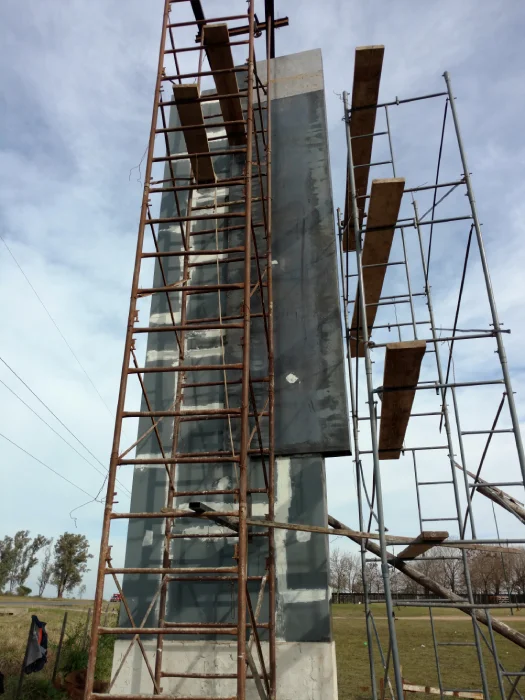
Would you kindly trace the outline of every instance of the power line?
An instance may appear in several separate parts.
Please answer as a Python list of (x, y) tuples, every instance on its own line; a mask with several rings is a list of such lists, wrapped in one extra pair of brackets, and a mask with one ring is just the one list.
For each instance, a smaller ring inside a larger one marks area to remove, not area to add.
[(0, 432), (0, 437), (4, 438), (4, 439), (24, 453), (58, 476), (65, 481), (91, 498), (93, 498), (89, 493), (75, 483), (71, 481), (48, 465), (43, 462), (16, 443)]
[(113, 413), (98, 390), (93, 381), (64, 335), (58, 325), (29, 279), (12, 251), (4, 238), (0, 232), (0, 238), (10, 255), (33, 292), (47, 315), (51, 321), (77, 363), (102, 402), (110, 415), (113, 419)]
[[(68, 427), (53, 411), (31, 388), (15, 371), (0, 355), (0, 360), (9, 370), (31, 393), (44, 407), (85, 450), (101, 465), (104, 470), (104, 473), (107, 472), (107, 468), (91, 451)], [(117, 480), (121, 487), (130, 495), (130, 493), (126, 486)]]
[(77, 526), (77, 518), (71, 514), (75, 513), (74, 512), (92, 503), (97, 501), (101, 502), (103, 501), (99, 501), (99, 497), (103, 489), (109, 475), (110, 474), (106, 474), (101, 486), (95, 497), (88, 501), (72, 509), (69, 514), (70, 518), (74, 521), (76, 528)]
[(0, 382), (7, 389), (37, 417), (40, 420), (68, 446), (77, 454), (90, 466), (103, 476), (104, 476), (104, 472), (94, 465), (79, 451), (69, 442), (42, 417), (25, 401), (10, 387), (0, 378)]

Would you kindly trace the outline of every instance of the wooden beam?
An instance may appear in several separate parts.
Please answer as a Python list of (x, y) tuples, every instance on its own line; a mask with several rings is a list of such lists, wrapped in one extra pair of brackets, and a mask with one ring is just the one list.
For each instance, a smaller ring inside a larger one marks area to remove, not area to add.
[(386, 347), (383, 388), (408, 387), (404, 390), (392, 391), (386, 391), (382, 393), (382, 402), (379, 441), (379, 460), (399, 459), (411, 412), (415, 394), (415, 386), (418, 382), (422, 360), (426, 349), (426, 341), (408, 341), (389, 344)]
[[(205, 128), (201, 103), (196, 101), (199, 97), (199, 90), (197, 84), (182, 84), (173, 86), (174, 98), (177, 106), (181, 127), (200, 126), (203, 128), (183, 130), (187, 151), (189, 155), (192, 169), (195, 180), (198, 184), (212, 183), (216, 181), (207, 135)], [(197, 157), (191, 154), (208, 154)]]
[(447, 697), (462, 698), (468, 700), (483, 700), (484, 696), (483, 693), (472, 691), (447, 691), (432, 687), (413, 684), (403, 681), (403, 691), (421, 694), (439, 695), (442, 697)]
[(401, 559), (406, 560), (414, 559), (427, 551), (433, 547), (441, 544), (449, 535), (449, 533), (445, 531), (423, 531), (416, 539), (416, 541), (408, 546), (398, 554), (396, 556)]
[[(524, 504), (520, 502), (511, 495), (496, 487), (490, 485), (482, 479), (469, 471), (465, 470), (468, 475), (478, 484), (483, 484), (476, 489), (483, 495), (499, 505), (514, 515), (525, 525), (525, 509)], [(462, 466), (455, 462), (456, 469), (463, 470)]]
[(194, 511), (198, 515), (202, 515), (203, 513), (207, 513), (206, 517), (215, 522), (220, 526), (229, 528), (235, 532), (239, 531), (238, 519), (226, 516), (221, 516), (220, 510), (215, 512), (218, 514), (210, 514), (216, 510), (209, 504), (197, 501), (189, 503), (189, 508)]
[[(211, 71), (222, 71), (235, 68), (231, 49), (227, 24), (206, 24), (203, 29), (203, 41)], [(239, 97), (226, 97), (239, 92), (236, 72), (219, 72), (214, 74), (214, 78), (217, 94), (224, 96), (219, 99), (220, 106), (224, 121), (242, 121), (244, 117)], [(246, 142), (246, 135), (244, 123), (226, 125), (226, 134), (231, 145), (238, 145)]]
[[(361, 107), (377, 104), (384, 52), (384, 45), (357, 47), (355, 55), (353, 89), (352, 94), (350, 127), (352, 139), (352, 152), (356, 190), (357, 197), (363, 197), (367, 192), (369, 170), (372, 154), (373, 139), (372, 135), (375, 129), (376, 115), (377, 111), (375, 107), (368, 109), (357, 109)], [(346, 198), (345, 204), (343, 250), (355, 250), (355, 234), (353, 225), (351, 197), (347, 170)], [(359, 211), (359, 225), (362, 226), (366, 199), (357, 199)]]
[[(460, 596), (423, 573), (418, 569), (387, 551), (387, 560), (390, 565), (403, 573), (422, 587), (442, 598), (446, 598), (457, 605), (457, 609), (488, 626), (487, 614), (483, 609), (463, 608), (461, 604), (465, 602)], [(492, 618), (492, 626), (494, 630), (521, 648), (525, 650), (525, 636), (522, 632), (512, 628), (497, 618)], [(367, 540), (363, 543), (365, 548), (377, 557), (381, 557), (381, 548), (374, 542)], [(328, 524), (336, 530), (348, 530), (347, 525), (328, 514)], [(359, 540), (349, 535), (345, 535), (358, 544), (362, 544)]]
[[(405, 184), (404, 178), (385, 179), (373, 180), (367, 220), (367, 231), (364, 244), (362, 258), (363, 266), (373, 265), (377, 267), (363, 267), (364, 294), (366, 305), (366, 318), (369, 337), (375, 320), (387, 268), (383, 265), (388, 262)], [(351, 338), (350, 343), (351, 356), (364, 356), (364, 346), (362, 340), (362, 318), (360, 312), (360, 307), (356, 299), (350, 331)], [(361, 342), (357, 343), (358, 332)], [(357, 329), (359, 315), (359, 331)]]

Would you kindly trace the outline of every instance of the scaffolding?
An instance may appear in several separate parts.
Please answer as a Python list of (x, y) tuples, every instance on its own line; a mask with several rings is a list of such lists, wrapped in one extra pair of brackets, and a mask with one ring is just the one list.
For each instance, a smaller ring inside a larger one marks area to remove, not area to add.
[[(485, 547), (498, 558), (525, 540), (501, 536), (494, 510), (494, 536), (484, 535), (490, 527), (483, 495), (523, 523), (523, 505), (500, 487), (516, 489), (519, 498), (525, 485), (525, 462), (517, 412), (503, 341), (504, 329), (498, 317), (471, 179), (464, 148), (450, 76), (444, 73), (445, 89), (436, 93), (379, 103), (379, 92), (384, 46), (357, 48), (352, 97), (343, 92), (347, 153), (347, 181), (344, 213), (338, 210), (342, 296), (347, 353), (359, 531), (378, 530), (380, 544), (350, 537), (359, 543), (370, 670), (371, 698), (402, 698), (409, 692), (473, 698), (522, 698), (519, 685), (525, 669), (507, 670), (497, 644), (503, 638), (525, 649), (525, 635), (492, 616), (492, 610), (516, 608), (511, 595), (482, 602), (473, 593), (469, 551)], [(414, 581), (427, 593), (397, 604), (428, 607), (438, 689), (406, 682), (402, 673), (403, 651), (397, 640), (393, 590), (398, 570)], [(456, 608), (472, 618), (472, 635), (467, 643), (440, 638), (434, 612), (440, 607)], [(370, 562), (380, 563), (388, 631), (387, 640), (380, 638), (370, 599)], [(418, 566), (417, 561), (457, 562), (463, 591), (444, 587)], [(479, 688), (453, 687), (446, 677), (461, 654), (479, 668)], [(388, 535), (387, 520), (403, 516), (418, 523), (420, 534), (407, 548)], [(395, 133), (391, 125), (398, 113), (402, 137), (402, 159), (394, 158)], [(485, 323), (462, 328), (470, 304), (470, 317), (483, 316)], [(505, 455), (505, 476), (502, 480), (498, 455)], [(345, 525), (331, 517), (330, 526), (344, 530)], [(370, 171), (380, 174), (368, 186)], [(478, 413), (487, 423), (475, 424)], [(445, 525), (447, 530), (430, 530)], [(419, 208), (428, 199), (422, 214)]]
[[(97, 698), (181, 697), (169, 685), (179, 679), (230, 680), (230, 698), (245, 698), (247, 680), (253, 682), (261, 698), (275, 697), (275, 585), (273, 529), (250, 520), (252, 499), (264, 504), (270, 521), (274, 520), (273, 369), (271, 176), (270, 59), (274, 51), (273, 3), (266, 3), (265, 23), (257, 22), (253, 0), (249, 1), (246, 13), (206, 19), (200, 2), (192, 0), (165, 0), (159, 57), (123, 363), (107, 489), (86, 684), (86, 700)], [(217, 585), (223, 581), (235, 591), (235, 621), (202, 623), (169, 620), (168, 600), (172, 586)], [(162, 565), (145, 567), (113, 566), (109, 532), (115, 523), (147, 518), (163, 525)], [(167, 669), (163, 659), (166, 639), (236, 639), (235, 669), (228, 673), (208, 673), (178, 668)], [(116, 473), (127, 466), (162, 469), (167, 483), (164, 504), (147, 512), (116, 512)], [(177, 560), (177, 542), (203, 538), (236, 538), (235, 559), (231, 566), (188, 566)], [(102, 635), (117, 635), (130, 643), (115, 669), (108, 693), (97, 692), (94, 683), (97, 649)], [(150, 691), (123, 694), (113, 688), (135, 644), (140, 650)], [(156, 579), (156, 589), (142, 620), (135, 618), (120, 576)], [(121, 621), (116, 628), (103, 626), (101, 616), (105, 582), (109, 576), (122, 596)], [(248, 570), (249, 548), (263, 539), (266, 557), (265, 571), (252, 575)], [(220, 424), (224, 442), (204, 451), (201, 435), (209, 434), (211, 424)], [(180, 522), (215, 522), (218, 531), (187, 534)], [(183, 489), (179, 476), (186, 468), (201, 473), (200, 488)], [(232, 487), (218, 489), (215, 478), (217, 465), (232, 472)], [(156, 397), (164, 381), (170, 382), (172, 400), (158, 411)], [(133, 382), (139, 382), (142, 403), (139, 411), (126, 409), (126, 397), (133, 399)], [(260, 36), (266, 60), (263, 76), (258, 74), (255, 52), (256, 38)], [(129, 446), (123, 425), (138, 423), (138, 439)], [(138, 343), (146, 339), (148, 349), (146, 364), (140, 367)], [(247, 61), (235, 64), (233, 46), (247, 49)], [(148, 350), (162, 345), (164, 337), (174, 350), (166, 361), (166, 352)], [(151, 303), (150, 325), (139, 326), (139, 310), (146, 313)], [(263, 596), (269, 600), (267, 620), (261, 619)], [(152, 654), (145, 649), (144, 638), (155, 641)], [(260, 350), (254, 362), (251, 349), (256, 340)], [(261, 637), (268, 641), (268, 655), (262, 654)], [(212, 351), (204, 345), (212, 338)]]
[[(404, 680), (393, 602), (394, 572), (400, 571), (426, 590), (437, 680), (439, 696), (523, 698), (518, 685), (525, 671), (506, 670), (496, 644), (500, 636), (525, 649), (525, 635), (492, 616), (491, 609), (517, 607), (512, 601), (480, 602), (473, 593), (468, 554), (479, 549), (502, 557), (525, 539), (500, 536), (495, 514), (495, 536), (486, 536), (474, 512), (486, 498), (523, 523), (525, 510), (516, 497), (501, 489), (525, 487), (525, 460), (512, 388), (499, 321), (450, 80), (445, 72), (446, 90), (428, 95), (378, 103), (384, 47), (357, 49), (351, 102), (343, 92), (348, 162), (344, 213), (338, 212), (339, 256), (355, 466), (358, 530), (328, 516), (328, 527), (275, 522), (274, 381), (272, 263), (270, 59), (274, 57), (274, 29), (287, 21), (273, 19), (273, 2), (265, 2), (265, 22), (258, 21), (253, 0), (245, 13), (207, 19), (197, 0), (165, 0), (159, 57), (123, 363), (107, 489), (86, 684), (86, 700), (105, 697), (130, 700), (150, 696), (199, 700), (199, 694), (178, 692), (173, 682), (229, 682), (230, 693), (203, 692), (201, 697), (246, 700), (248, 680), (262, 700), (276, 697), (276, 639), (275, 528), (345, 536), (359, 544), (372, 698), (401, 697), (424, 687)], [(394, 157), (393, 110), (444, 104), (434, 184), (417, 185), (426, 150), (411, 163), (405, 138), (401, 172)], [(112, 564), (110, 531), (117, 522), (155, 521), (162, 532), (161, 565), (116, 567)], [(229, 585), (236, 608), (232, 622), (170, 620), (170, 594), (189, 587)], [(235, 668), (223, 672), (166, 666), (166, 641), (181, 639), (235, 640)], [(120, 468), (157, 469), (166, 482), (162, 503), (146, 511), (117, 512), (116, 478)], [(234, 564), (221, 566), (187, 565), (181, 542), (234, 539)], [(103, 635), (117, 635), (129, 644), (115, 665), (108, 693), (98, 691), (94, 681), (98, 644)], [(449, 687), (445, 657), (448, 646), (461, 653), (473, 652), (479, 670), (480, 688)], [(472, 619), (472, 640), (466, 644), (440, 639), (432, 612), (450, 605)], [(370, 552), (380, 562), (388, 628), (386, 649), (371, 609), (368, 577)], [(414, 510), (417, 536), (388, 535), (387, 520), (399, 515), (400, 490), (382, 487), (394, 472), (406, 497), (401, 507)], [(416, 566), (419, 561), (459, 562), (464, 590), (447, 589)], [(105, 581), (109, 578), (123, 597), (118, 627), (103, 626), (101, 617)], [(139, 693), (124, 693), (114, 687), (138, 647), (144, 664)], [(133, 612), (125, 582), (143, 577), (156, 585), (140, 620)], [(477, 305), (484, 295), (489, 323), (463, 328), (461, 321), (473, 276)], [(513, 477), (497, 481), (488, 455), (491, 444), (499, 439)], [(443, 247), (449, 245), (452, 270), (445, 282), (459, 289), (451, 311), (443, 301)], [(472, 393), (483, 392), (483, 415), (492, 417), (491, 427), (471, 425)], [(468, 357), (486, 358), (486, 365), (457, 380), (457, 366)], [(258, 74), (255, 47), (258, 36), (267, 61)], [(127, 441), (124, 423), (137, 424), (138, 440)], [(140, 392), (141, 410), (127, 410), (136, 386)], [(450, 133), (455, 137), (456, 164), (448, 167)], [(208, 523), (214, 530), (188, 530), (187, 523)], [(251, 566), (250, 554), (264, 558), (263, 571)], [(150, 325), (139, 325), (139, 313), (150, 312)], [(247, 61), (234, 56), (238, 46), (248, 50)], [(231, 476), (226, 487), (216, 478), (226, 470)], [(254, 502), (266, 513), (263, 518), (253, 515)], [(382, 174), (369, 187), (370, 170)], [(435, 505), (447, 505), (452, 511), (435, 512)], [(422, 605), (418, 596), (402, 605)], [(428, 529), (445, 522), (448, 530)], [(429, 197), (423, 215), (417, 208)], [(385, 127), (376, 130), (378, 115)], [(429, 499), (432, 488), (441, 494)]]

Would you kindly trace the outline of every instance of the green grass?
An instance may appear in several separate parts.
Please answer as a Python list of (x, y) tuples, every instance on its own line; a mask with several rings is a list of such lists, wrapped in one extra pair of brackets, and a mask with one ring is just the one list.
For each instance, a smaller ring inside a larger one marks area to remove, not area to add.
[[(369, 658), (363, 606), (347, 604), (332, 605), (333, 630), (336, 648), (339, 700), (353, 700), (371, 698), (370, 691), (361, 689), (370, 686)], [(410, 683), (438, 687), (435, 656), (427, 608), (396, 607), (396, 631), (404, 679)], [(481, 689), (481, 684), (475, 647), (440, 647), (439, 652), (444, 687)], [(472, 624), (469, 617), (452, 609), (438, 609), (435, 615), (436, 636), (439, 642), (473, 642)], [(525, 661), (523, 649), (498, 636), (497, 642), (500, 659), (507, 670), (520, 671)], [(388, 647), (388, 631), (384, 605), (374, 604), (373, 609), (377, 632), (386, 655)], [(494, 663), (485, 646), (484, 655), (491, 695), (499, 697)], [(525, 618), (521, 610), (514, 620), (505, 619), (505, 623), (525, 633)], [(377, 644), (373, 643), (373, 650), (376, 675), (379, 684), (381, 664)], [(436, 698), (430, 695), (410, 693), (410, 698)], [(508, 611), (504, 610), (500, 615), (507, 617)], [(481, 625), (484, 632), (488, 635), (488, 630)], [(456, 619), (439, 619), (452, 616)]]
[[(27, 597), (27, 607), (13, 608), (14, 616), (0, 616), (0, 668), (7, 678), (6, 700), (12, 700), (17, 683), (32, 613), (46, 622), (49, 639), (48, 663), (41, 673), (24, 678), (23, 700), (61, 699), (65, 696), (52, 688), (50, 683), (63, 616), (65, 609), (38, 607), (38, 599)], [(370, 690), (369, 658), (363, 605), (340, 604), (332, 606), (333, 630), (336, 647), (339, 700), (367, 700), (371, 697)], [(405, 681), (419, 685), (438, 686), (435, 657), (427, 608), (400, 607), (395, 608), (397, 637)], [(444, 687), (481, 688), (475, 647), (441, 647), (439, 651)], [(472, 624), (467, 616), (453, 609), (434, 609), (436, 636), (440, 642), (473, 642)], [(69, 670), (85, 665), (86, 656), (82, 649), (86, 611), (79, 606), (78, 610), (68, 610), (68, 635), (72, 641), (67, 646), (61, 663)], [(499, 637), (498, 652), (506, 670), (519, 671), (525, 662), (525, 655), (522, 649)], [(103, 637), (103, 647), (99, 651), (97, 677), (107, 680), (111, 670), (114, 637)], [(379, 638), (386, 654), (388, 633), (384, 604), (373, 604), (372, 608)], [(525, 611), (519, 611), (510, 619), (507, 609), (498, 613), (492, 612), (494, 617), (502, 617), (507, 624), (525, 633)], [(484, 655), (492, 697), (499, 697), (494, 664), (485, 647)], [(381, 664), (377, 644), (373, 643), (373, 649), (376, 677), (379, 683)], [(71, 603), (80, 603), (87, 607), (90, 601), (64, 601), (64, 608), (69, 608)], [(407, 697), (436, 699), (434, 695), (411, 694)], [(7, 601), (0, 600), (0, 610), (10, 608)], [(107, 624), (115, 624), (116, 616), (111, 614)], [(112, 604), (110, 609), (116, 611), (119, 604)]]
[[(63, 600), (64, 608), (38, 606), (39, 598), (23, 598), (28, 606), (10, 607), (8, 602), (14, 599), (10, 596), (2, 596), (0, 602), (0, 669), (6, 678), (6, 689), (5, 700), (14, 698), (25, 650), (32, 614), (45, 622), (48, 635), (48, 662), (41, 672), (24, 677), (21, 700), (59, 699), (67, 696), (51, 687), (51, 679), (65, 610), (68, 614), (65, 642), (62, 653), (60, 667), (67, 666), (63, 671), (73, 670), (74, 666), (84, 666), (88, 655), (82, 652), (87, 611), (90, 601), (81, 601)], [(104, 638), (97, 665), (97, 676), (105, 681), (109, 676), (112, 662), (114, 637)], [(113, 613), (108, 615), (108, 625), (114, 625), (116, 621), (115, 613), (118, 609), (118, 604), (111, 604), (109, 610)], [(1, 614), (6, 611), (13, 611), (13, 615)]]

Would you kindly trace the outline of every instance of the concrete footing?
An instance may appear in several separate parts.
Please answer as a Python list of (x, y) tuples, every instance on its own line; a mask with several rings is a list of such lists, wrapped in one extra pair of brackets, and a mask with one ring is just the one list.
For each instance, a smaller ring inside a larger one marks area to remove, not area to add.
[[(334, 643), (300, 642), (277, 642), (277, 697), (282, 700), (337, 700), (337, 685)], [(163, 665), (165, 672), (216, 674), (236, 674), (236, 642), (166, 641), (164, 646)], [(162, 682), (163, 693), (187, 697), (195, 696), (208, 697), (226, 697), (236, 695), (236, 679), (164, 678)], [(135, 644), (127, 658), (111, 692), (115, 694), (152, 694), (152, 683), (139, 647)], [(115, 646), (113, 674), (118, 667), (129, 645), (129, 640), (117, 640)], [(247, 680), (246, 700), (259, 700), (254, 680)], [(156, 641), (150, 640), (143, 642), (151, 664), (154, 669), (154, 652)], [(268, 642), (261, 642), (266, 665), (268, 663)], [(255, 645), (251, 651), (256, 659)]]

